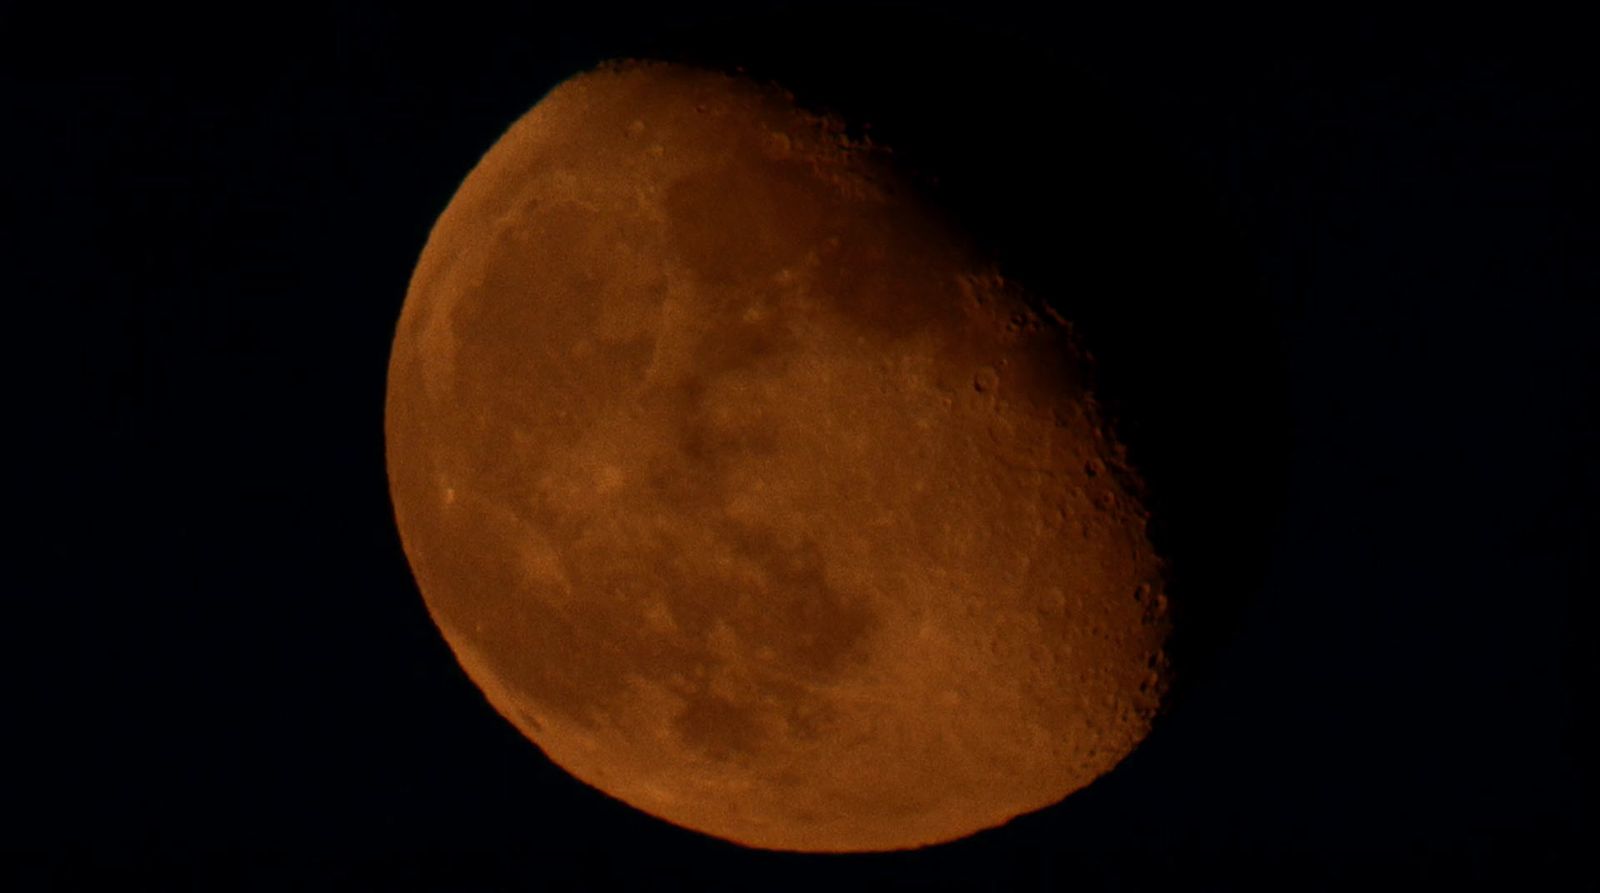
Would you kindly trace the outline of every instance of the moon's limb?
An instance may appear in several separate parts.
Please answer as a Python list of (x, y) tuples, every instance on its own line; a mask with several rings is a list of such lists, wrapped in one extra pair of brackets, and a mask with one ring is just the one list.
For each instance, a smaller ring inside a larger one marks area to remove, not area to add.
[(1163, 690), (1161, 569), (1118, 446), (1100, 423), (1064, 325), (993, 272), (896, 183), (878, 148), (851, 142), (833, 122), (799, 111), (785, 93), (722, 75), (659, 64), (608, 66), (562, 84), (513, 126), (473, 170), (436, 224), (414, 275), (393, 345), (386, 419), (390, 483), (406, 552), (430, 610), (467, 671), (501, 713), (578, 778), (666, 820), (752, 846), (806, 850), (889, 850), (953, 839), (1055, 802), (1109, 770), (1143, 738)]

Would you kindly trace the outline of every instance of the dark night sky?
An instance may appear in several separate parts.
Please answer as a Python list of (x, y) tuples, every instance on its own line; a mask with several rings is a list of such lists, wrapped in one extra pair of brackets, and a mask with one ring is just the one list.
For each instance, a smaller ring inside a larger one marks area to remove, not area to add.
[[(771, 7), (736, 18), (708, 4), (581, 4), (578, 11), (478, 15), (455, 3), (411, 15), (335, 12), (193, 15), (0, 12), (7, 281), (12, 441), (20, 446), (6, 615), (2, 887), (800, 889), (1233, 889), (1254, 883), (1339, 888), (1392, 880), (1543, 888), (1568, 869), (1594, 875), (1584, 667), (1594, 617), (1600, 319), (1596, 112), (1586, 47), (1572, 21), (1222, 16), (1196, 12), (1029, 12), (1019, 3)], [(1107, 395), (1151, 477), (1160, 532), (1182, 572), (1173, 597), (1189, 613), (1190, 680), (1152, 739), (1112, 775), (1056, 808), (924, 853), (824, 858), (747, 851), (652, 820), (569, 779), (487, 707), (430, 623), (399, 547), (383, 474), (382, 407), (387, 348), (412, 267), (434, 219), (479, 154), (554, 82), (605, 57), (645, 51), (748, 67), (844, 114), (939, 178), (941, 193), (1018, 274), (1066, 307), (1100, 357)]]

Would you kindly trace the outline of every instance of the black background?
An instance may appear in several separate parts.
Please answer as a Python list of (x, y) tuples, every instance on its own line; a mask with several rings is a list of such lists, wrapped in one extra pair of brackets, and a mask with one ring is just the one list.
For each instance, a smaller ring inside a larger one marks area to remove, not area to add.
[[(1038, 12), (1014, 3), (620, 6), (488, 13), (453, 4), (397, 16), (337, 4), (310, 15), (263, 7), (204, 14), (70, 10), (49, 21), (7, 5), (0, 14), (10, 405), (15, 485), (5, 628), (4, 886), (210, 888), (1060, 889), (1346, 887), (1398, 879), (1495, 887), (1594, 876), (1583, 667), (1593, 618), (1597, 430), (1596, 119), (1586, 48), (1573, 21), (1298, 14), (1295, 18), (1166, 10)], [(1155, 734), (1120, 769), (1061, 805), (963, 841), (920, 852), (829, 858), (748, 851), (652, 820), (569, 779), (485, 705), (429, 621), (398, 544), (383, 473), (382, 404), (389, 338), (426, 232), (467, 171), (506, 126), (562, 78), (607, 57), (644, 53), (750, 69), (887, 142), (1021, 279), (1061, 305), (1098, 356), (1102, 390), (1150, 483), (1157, 534), (1174, 563), (1183, 685)]]

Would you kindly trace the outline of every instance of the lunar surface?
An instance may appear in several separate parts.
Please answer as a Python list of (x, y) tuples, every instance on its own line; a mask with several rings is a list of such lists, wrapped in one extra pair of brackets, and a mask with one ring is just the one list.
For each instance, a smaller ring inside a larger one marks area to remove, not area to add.
[(949, 841), (1055, 803), (1113, 768), (1146, 734), (1166, 685), (1163, 565), (1148, 541), (1138, 479), (1098, 413), (1068, 325), (977, 256), (957, 229), (914, 199), (883, 148), (850, 137), (837, 120), (802, 109), (782, 88), (673, 64), (615, 63), (564, 81), (515, 124), (471, 171), (433, 228), (411, 282), (393, 344), (385, 412), (388, 470), (400, 534), (428, 609), (465, 669), (498, 711), (576, 778), (655, 817), (748, 846), (801, 851), (881, 851)]

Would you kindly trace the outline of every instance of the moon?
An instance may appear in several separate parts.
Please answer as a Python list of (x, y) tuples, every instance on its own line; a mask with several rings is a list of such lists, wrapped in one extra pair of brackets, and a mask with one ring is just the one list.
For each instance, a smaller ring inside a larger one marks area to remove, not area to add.
[(770, 84), (673, 63), (611, 62), (559, 84), (498, 140), (465, 179), (433, 228), (414, 272), (393, 340), (385, 408), (387, 468), (399, 533), (428, 610), (460, 662), (493, 707), (576, 779), (667, 822), (751, 847), (815, 852), (888, 851), (951, 841), (1056, 803), (1111, 770), (1145, 737), (1167, 686), (1164, 564), (1149, 542), (1140, 478), (1097, 407), (1070, 324), (989, 262), (895, 170), (892, 154)]

